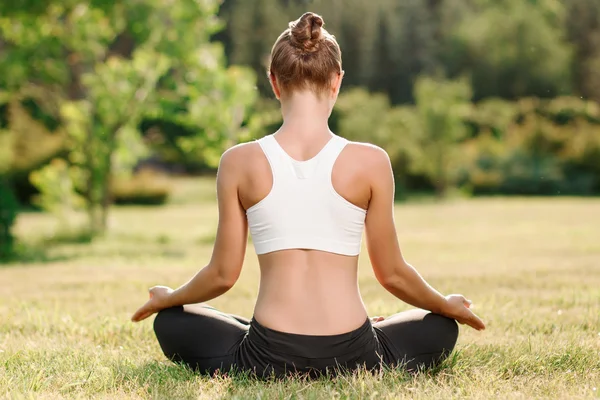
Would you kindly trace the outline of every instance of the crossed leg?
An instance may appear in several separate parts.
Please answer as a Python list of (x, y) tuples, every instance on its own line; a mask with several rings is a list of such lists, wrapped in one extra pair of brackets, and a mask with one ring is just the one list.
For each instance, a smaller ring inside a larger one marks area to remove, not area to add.
[(410, 372), (423, 367), (430, 368), (440, 364), (453, 350), (458, 337), (458, 326), (455, 320), (420, 309), (415, 309), (396, 314), (373, 324), (378, 334), (386, 356), (384, 361), (391, 366), (404, 365)]
[(213, 374), (216, 370), (227, 371), (234, 365), (234, 353), (247, 332), (250, 323), (246, 319), (221, 312), (205, 304), (194, 304), (166, 309), (159, 312), (154, 321), (154, 330), (159, 343), (166, 357), (175, 362), (181, 362), (196, 370)]

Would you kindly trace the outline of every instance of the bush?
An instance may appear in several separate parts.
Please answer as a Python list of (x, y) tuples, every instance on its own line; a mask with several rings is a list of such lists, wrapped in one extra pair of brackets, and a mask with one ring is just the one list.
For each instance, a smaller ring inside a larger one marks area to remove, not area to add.
[(85, 209), (86, 201), (76, 190), (77, 170), (70, 165), (66, 160), (59, 158), (55, 158), (48, 164), (38, 170), (34, 171), (30, 174), (30, 181), (38, 190), (40, 194), (33, 196), (32, 203), (44, 210), (55, 215), (62, 229), (69, 229), (69, 222), (72, 216), (78, 211)]
[(490, 102), (478, 105), (469, 122), (478, 132), (472, 139), (462, 145), (464, 160), (461, 183), (470, 187), (474, 194), (499, 193), (503, 194), (552, 195), (561, 194), (584, 195), (600, 194), (600, 125), (596, 119), (598, 104), (572, 98), (558, 98), (553, 100), (523, 99), (516, 103), (517, 109), (512, 111), (505, 107), (500, 109), (508, 110), (502, 118), (490, 118)]
[[(387, 97), (383, 94), (377, 93), (373, 94), (362, 88), (355, 88), (344, 91), (340, 96), (332, 114), (331, 123), (331, 128), (340, 135), (350, 140), (361, 142), (367, 142), (384, 148), (389, 154), (394, 171), (396, 183), (396, 198), (403, 198), (410, 190), (422, 189), (423, 176), (412, 168), (421, 150), (418, 145), (417, 137), (419, 132), (419, 128), (416, 114), (412, 107), (392, 107)], [(433, 186), (427, 183), (425, 186), (429, 189)]]
[(3, 151), (0, 151), (0, 156), (9, 161), (6, 172), (10, 179), (13, 193), (21, 204), (27, 205), (35, 195), (40, 193), (30, 180), (29, 177), (32, 172), (46, 165), (53, 159), (64, 155), (66, 146), (65, 136), (61, 129), (50, 123), (52, 130), (41, 120), (45, 119), (38, 116), (39, 112), (33, 117), (30, 99), (14, 99), (4, 106), (6, 130), (4, 130), (5, 141), (0, 142)]
[(386, 96), (382, 94), (372, 94), (363, 89), (352, 89), (344, 92), (339, 98), (335, 113), (335, 127), (339, 134), (351, 140), (375, 144), (385, 149), (389, 155), (394, 171), (398, 198), (402, 198), (410, 191), (432, 191), (434, 188), (439, 196), (443, 196), (454, 184), (457, 178), (456, 170), (461, 158), (459, 143), (467, 135), (464, 120), (470, 109), (470, 87), (466, 81), (446, 81), (424, 78), (416, 82), (415, 89), (416, 106), (391, 106)]
[(145, 169), (130, 177), (124, 178), (114, 178), (111, 187), (112, 200), (115, 204), (126, 205), (161, 205), (167, 202), (171, 193), (172, 188), (167, 175), (162, 174), (150, 169)]

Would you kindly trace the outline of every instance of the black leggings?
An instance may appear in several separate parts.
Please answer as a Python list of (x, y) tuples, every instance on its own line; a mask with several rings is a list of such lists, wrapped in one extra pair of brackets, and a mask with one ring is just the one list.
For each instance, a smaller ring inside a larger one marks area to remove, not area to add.
[(186, 364), (198, 372), (212, 374), (217, 371), (226, 372), (233, 370), (250, 372), (261, 377), (274, 375), (283, 376), (289, 373), (299, 373), (314, 376), (365, 367), (372, 370), (381, 366), (402, 366), (411, 371), (424, 367), (429, 368), (437, 365), (447, 357), (457, 343), (458, 327), (454, 320), (418, 309), (399, 313), (373, 324), (368, 320), (359, 328), (351, 332), (336, 335), (314, 336), (280, 332), (264, 327), (256, 321), (224, 313), (204, 304), (197, 304), (166, 309), (158, 313), (154, 322), (154, 330), (163, 352), (170, 360)]

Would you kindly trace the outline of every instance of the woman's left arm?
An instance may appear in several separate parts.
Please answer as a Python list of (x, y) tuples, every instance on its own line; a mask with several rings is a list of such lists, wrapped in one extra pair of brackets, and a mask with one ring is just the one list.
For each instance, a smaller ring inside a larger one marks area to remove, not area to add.
[(234, 147), (225, 152), (221, 158), (217, 174), (217, 193), (219, 217), (216, 239), (210, 262), (190, 280), (176, 290), (172, 290), (166, 287), (155, 287), (150, 290), (150, 299), (132, 317), (132, 321), (138, 322), (163, 309), (181, 305), (199, 303), (213, 299), (227, 292), (235, 283), (239, 277), (243, 263), (246, 249), (248, 234), (248, 227), (244, 209), (239, 200), (238, 189), (243, 166), (239, 156), (239, 147)]

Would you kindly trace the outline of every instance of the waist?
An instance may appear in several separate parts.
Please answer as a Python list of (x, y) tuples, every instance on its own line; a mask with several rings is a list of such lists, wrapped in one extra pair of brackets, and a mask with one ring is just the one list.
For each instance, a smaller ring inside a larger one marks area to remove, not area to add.
[(270, 297), (263, 297), (258, 299), (254, 309), (254, 317), (265, 326), (276, 331), (296, 333), (306, 335), (331, 335), (345, 333), (356, 329), (367, 317), (367, 312), (364, 305), (359, 297), (350, 299), (342, 297), (328, 299), (321, 301), (316, 297), (303, 301), (296, 301), (292, 299), (285, 299), (277, 301)]
[(359, 354), (365, 351), (368, 346), (374, 346), (376, 342), (376, 335), (372, 325), (368, 318), (357, 328), (351, 331), (339, 334), (329, 335), (310, 335), (284, 332), (265, 327), (253, 317), (250, 324), (247, 339), (255, 345), (260, 347), (267, 348), (272, 352), (280, 354), (311, 359), (325, 359), (339, 357), (354, 353)]
[[(297, 260), (287, 257), (287, 263), (266, 262), (266, 259), (261, 259), (261, 276), (259, 292), (254, 311), (255, 317), (265, 326), (277, 331), (324, 335), (348, 332), (357, 328), (368, 316), (360, 295), (358, 284), (356, 260), (348, 257), (331, 263), (315, 262), (325, 260)], [(274, 257), (268, 261), (275, 261)]]

